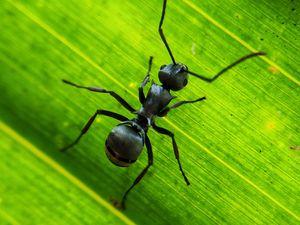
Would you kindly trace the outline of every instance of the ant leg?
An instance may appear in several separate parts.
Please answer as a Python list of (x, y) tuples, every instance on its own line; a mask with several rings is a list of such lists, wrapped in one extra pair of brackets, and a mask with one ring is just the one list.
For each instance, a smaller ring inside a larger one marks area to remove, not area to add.
[(169, 107), (164, 108), (163, 110), (158, 113), (159, 118), (160, 117), (163, 117), (167, 115), (167, 114), (171, 109), (176, 108), (184, 104), (191, 103), (193, 103), (207, 99), (205, 98), (207, 97), (203, 97), (195, 100), (187, 101), (180, 101), (174, 104)]
[(179, 157), (179, 153), (176, 141), (175, 140), (174, 134), (170, 131), (164, 128), (156, 126), (154, 122), (152, 125), (155, 131), (157, 131), (157, 132), (168, 136), (172, 138), (172, 143), (175, 156), (178, 162), (179, 168), (187, 185), (190, 185), (190, 183), (183, 170), (181, 165)]
[(199, 75), (193, 72), (187, 70), (186, 72), (196, 77), (200, 78), (200, 79), (210, 83), (217, 79), (220, 75), (224, 73), (228, 70), (240, 63), (252, 57), (254, 57), (262, 55), (266, 55), (266, 53), (264, 52), (254, 52), (256, 53), (251, 53), (242, 57), (236, 61), (229, 65), (223, 69), (218, 73), (211, 78), (204, 77), (203, 75)]
[(62, 81), (65, 83), (75, 87), (80, 88), (86, 89), (90, 91), (102, 93), (108, 93), (112, 96), (124, 107), (131, 112), (135, 112), (135, 109), (125, 100), (120, 96), (113, 91), (103, 89), (103, 88), (94, 87), (90, 86), (84, 86), (78, 85), (69, 81), (63, 79)]
[(167, 1), (168, 0), (164, 0), (163, 4), (162, 13), (159, 25), (159, 33), (162, 40), (165, 45), (172, 60), (173, 64), (177, 64), (176, 63), (170, 48), (168, 44), (164, 35), (162, 27), (164, 19), (166, 7)]
[(121, 203), (115, 203), (115, 206), (122, 209), (125, 209), (125, 204), (127, 196), (132, 189), (138, 184), (147, 172), (149, 168), (153, 163), (153, 155), (151, 143), (148, 136), (146, 134), (145, 137), (145, 142), (147, 150), (148, 156), (148, 163), (146, 167), (143, 170), (138, 176), (135, 180), (133, 184), (130, 187), (124, 194), (122, 198)]
[(141, 104), (143, 104), (145, 100), (145, 96), (143, 90), (144, 87), (149, 81), (151, 69), (152, 66), (153, 56), (150, 56), (148, 70), (147, 75), (145, 77), (138, 90), (139, 92), (139, 100)]
[(82, 136), (87, 132), (94, 121), (97, 115), (102, 115), (106, 116), (122, 121), (128, 121), (128, 118), (125, 117), (121, 115), (110, 111), (102, 110), (97, 110), (95, 113), (89, 120), (82, 130), (80, 134), (73, 143), (70, 144), (59, 150), (63, 152), (64, 152), (78, 143)]

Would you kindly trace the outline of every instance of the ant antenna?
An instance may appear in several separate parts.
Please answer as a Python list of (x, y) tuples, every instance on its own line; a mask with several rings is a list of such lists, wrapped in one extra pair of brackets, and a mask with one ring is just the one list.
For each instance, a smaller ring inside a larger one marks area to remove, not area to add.
[(216, 79), (222, 74), (233, 67), (242, 62), (252, 57), (254, 57), (262, 55), (266, 55), (266, 53), (264, 52), (254, 52), (256, 53), (251, 53), (242, 57), (233, 63), (223, 69), (213, 77), (211, 78), (207, 78), (201, 75), (199, 75), (191, 71), (186, 70), (186, 72), (205, 81), (208, 82), (212, 82)]
[[(203, 75), (200, 75), (188, 70), (186, 70), (184, 71), (207, 82), (212, 82), (228, 70), (242, 62), (250, 58), (262, 55), (266, 55), (266, 53), (264, 52), (255, 52), (244, 56), (239, 59), (223, 69), (213, 77), (211, 78), (204, 77)], [(162, 40), (167, 49), (170, 56), (174, 65), (176, 65), (176, 62), (169, 46), (164, 35), (162, 27), (165, 15), (167, 0), (164, 0), (163, 3), (162, 13), (159, 25), (159, 33)]]
[(166, 47), (172, 60), (173, 64), (177, 64), (176, 63), (170, 48), (167, 42), (163, 32), (162, 27), (164, 19), (165, 13), (166, 8), (167, 0), (164, 0), (163, 4), (162, 13), (159, 25), (159, 32), (160, 36)]

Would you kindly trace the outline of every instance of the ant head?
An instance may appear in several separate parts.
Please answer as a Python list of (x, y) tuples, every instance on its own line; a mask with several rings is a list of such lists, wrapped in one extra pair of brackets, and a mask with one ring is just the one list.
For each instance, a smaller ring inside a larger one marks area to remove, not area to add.
[(144, 131), (140, 128), (134, 125), (129, 121), (121, 124), (112, 129), (112, 130), (108, 136), (105, 143), (106, 147), (106, 154), (110, 161), (114, 164), (121, 167), (127, 167), (131, 164), (135, 162), (142, 151), (144, 143), (144, 135), (145, 137)]
[(188, 69), (186, 65), (179, 63), (174, 64), (162, 65), (160, 68), (159, 75), (159, 79), (163, 86), (173, 91), (177, 91), (180, 90), (186, 86), (188, 82), (188, 75), (187, 73)]

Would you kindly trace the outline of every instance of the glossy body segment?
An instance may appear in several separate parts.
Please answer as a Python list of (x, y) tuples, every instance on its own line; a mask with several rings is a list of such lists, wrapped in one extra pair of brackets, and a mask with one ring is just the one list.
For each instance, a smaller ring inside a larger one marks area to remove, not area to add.
[[(160, 85), (158, 85), (153, 82), (148, 92), (146, 99), (138, 113), (139, 114), (145, 117), (150, 118), (150, 121), (152, 121), (154, 116), (158, 115), (160, 111), (162, 111), (170, 102), (175, 97), (171, 95), (169, 91), (164, 88)], [(150, 123), (149, 126), (151, 125)]]
[[(135, 127), (123, 123), (115, 127), (114, 127), (107, 138), (105, 145), (106, 147), (106, 153), (111, 162), (118, 166), (126, 167), (130, 165), (135, 162), (141, 153), (144, 145), (145, 133), (143, 132), (138, 133)], [(130, 149), (130, 151), (118, 151), (118, 149)], [(124, 136), (127, 136), (127, 138), (123, 139)]]

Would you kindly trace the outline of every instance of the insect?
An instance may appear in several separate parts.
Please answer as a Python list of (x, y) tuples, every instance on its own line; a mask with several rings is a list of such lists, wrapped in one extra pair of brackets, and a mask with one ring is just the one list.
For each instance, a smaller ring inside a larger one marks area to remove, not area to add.
[(164, 0), (160, 22), (158, 31), (172, 61), (172, 63), (166, 65), (162, 65), (158, 73), (159, 80), (162, 84), (157, 84), (152, 81), (151, 86), (146, 96), (144, 94), (144, 88), (149, 81), (153, 58), (152, 55), (149, 60), (148, 71), (141, 84), (138, 89), (139, 95), (139, 100), (142, 106), (139, 110), (135, 110), (130, 104), (114, 91), (104, 89), (99, 87), (85, 86), (78, 85), (66, 80), (63, 80), (64, 83), (79, 88), (86, 89), (90, 91), (109, 94), (114, 98), (127, 110), (136, 115), (133, 119), (129, 119), (124, 116), (114, 112), (100, 109), (98, 109), (86, 124), (75, 141), (60, 150), (65, 151), (77, 144), (83, 135), (86, 134), (98, 115), (110, 117), (121, 122), (111, 130), (105, 142), (105, 151), (108, 158), (113, 164), (122, 167), (128, 167), (137, 160), (143, 149), (145, 144), (148, 156), (148, 161), (147, 165), (136, 178), (132, 184), (124, 194), (120, 202), (115, 202), (116, 206), (125, 210), (125, 203), (128, 195), (133, 188), (139, 183), (153, 163), (153, 156), (151, 143), (147, 133), (148, 129), (151, 127), (159, 133), (170, 137), (172, 141), (173, 150), (182, 175), (187, 185), (191, 184), (190, 183), (181, 165), (178, 147), (176, 143), (174, 133), (162, 127), (157, 126), (155, 122), (155, 117), (164, 117), (172, 110), (182, 105), (199, 102), (206, 99), (206, 97), (201, 97), (197, 99), (193, 100), (180, 101), (170, 106), (168, 105), (174, 97), (169, 91), (178, 91), (184, 88), (188, 82), (188, 74), (196, 77), (206, 82), (213, 82), (222, 74), (234, 66), (249, 58), (266, 54), (263, 52), (255, 52), (242, 57), (222, 70), (211, 78), (208, 78), (190, 71), (186, 65), (175, 61), (175, 59), (167, 42), (162, 28), (166, 10), (167, 0)]

